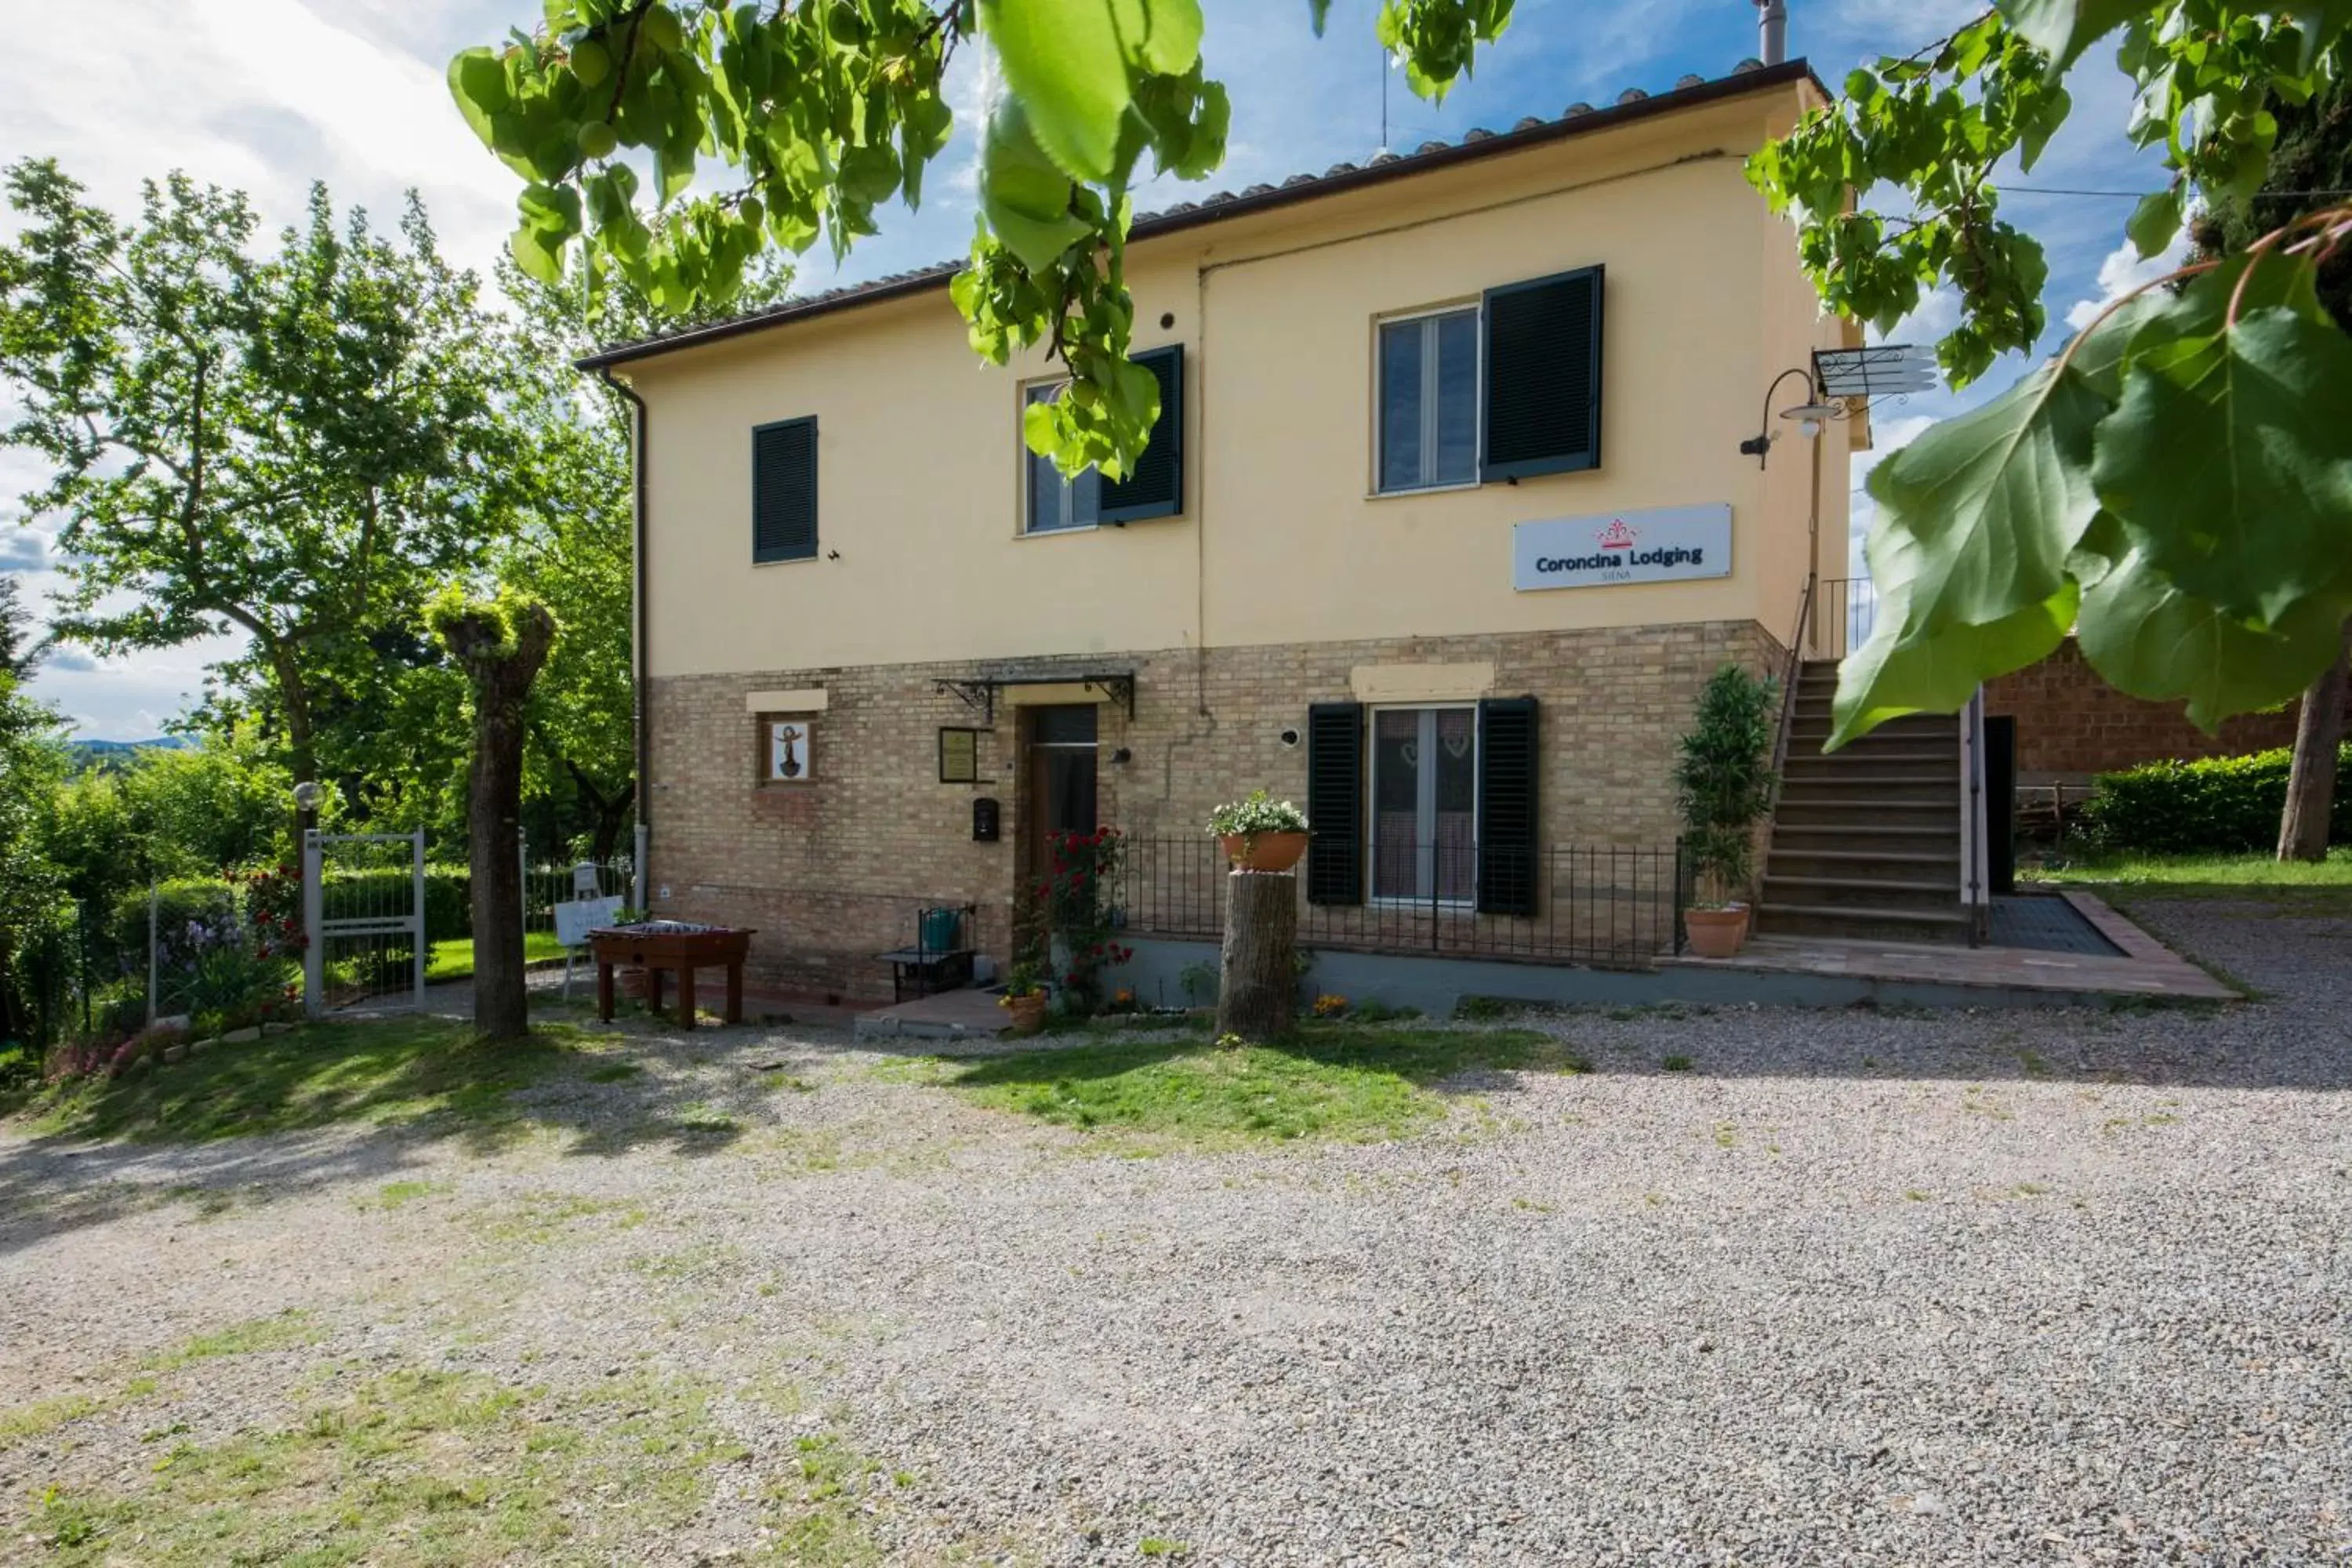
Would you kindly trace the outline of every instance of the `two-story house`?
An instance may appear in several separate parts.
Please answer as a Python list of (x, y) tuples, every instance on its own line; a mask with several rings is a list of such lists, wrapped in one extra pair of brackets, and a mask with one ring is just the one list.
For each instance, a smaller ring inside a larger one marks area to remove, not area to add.
[(1781, 442), (1767, 464), (1743, 448), (1780, 374), (1854, 338), (1820, 312), (1788, 226), (1746, 184), (1742, 160), (1826, 95), (1801, 61), (1731, 74), (1264, 186), (1139, 218), (1129, 258), (1139, 358), (1160, 374), (1164, 408), (1147, 458), (1129, 480), (1065, 479), (1023, 447), (1022, 409), (1058, 386), (1043, 356), (1000, 370), (976, 363), (938, 267), (593, 356), (642, 400), (639, 647), (649, 900), (654, 912), (756, 926), (753, 972), (770, 984), (868, 996), (889, 984), (874, 953), (911, 941), (919, 908), (972, 905), (981, 948), (1003, 956), (1012, 903), (1052, 832), (1115, 824), (1131, 837), (1135, 930), (1200, 931), (1201, 911), (1173, 915), (1210, 861), (1209, 809), (1262, 784), (1308, 807), (1318, 837), (1302, 880), (1318, 910), (1360, 912), (1308, 939), (1427, 948), (1442, 921), (1538, 955), (1583, 895), (1570, 866), (1675, 842), (1674, 748), (1701, 683), (1726, 660), (1776, 673), (1809, 574), (1844, 574), (1851, 419)]

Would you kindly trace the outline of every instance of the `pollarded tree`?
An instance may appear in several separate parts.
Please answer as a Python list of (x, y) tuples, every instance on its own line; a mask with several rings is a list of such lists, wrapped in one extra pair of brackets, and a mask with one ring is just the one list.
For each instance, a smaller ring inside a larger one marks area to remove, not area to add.
[(515, 845), (520, 829), (526, 707), (534, 682), (555, 644), (558, 626), (544, 605), (506, 590), (488, 599), (472, 599), (452, 587), (427, 605), (426, 619), (467, 676), (472, 697), (474, 742), (467, 785), (476, 1031), (488, 1039), (514, 1039), (528, 1033), (523, 890)]
[(56, 516), (67, 588), (56, 633), (105, 651), (173, 646), (236, 627), (250, 638), (245, 658), (268, 692), (292, 771), (314, 777), (317, 695), (373, 661), (369, 631), (413, 614), (433, 586), (477, 563), (499, 524), (510, 477), (499, 408), (507, 359), (477, 352), (496, 325), (478, 305), (473, 279), (445, 266), (421, 208), (411, 202), (397, 243), (376, 236), (358, 211), (339, 225), (323, 187), (314, 187), (307, 225), (285, 232), (274, 254), (252, 255), (257, 220), (244, 196), (174, 176), (147, 188), (140, 219), (125, 225), (92, 205), (52, 161), (10, 165), (5, 189), (22, 227), (0, 251), (0, 376), (19, 409), (0, 440), (47, 460), (49, 482), (23, 500), (28, 514)]

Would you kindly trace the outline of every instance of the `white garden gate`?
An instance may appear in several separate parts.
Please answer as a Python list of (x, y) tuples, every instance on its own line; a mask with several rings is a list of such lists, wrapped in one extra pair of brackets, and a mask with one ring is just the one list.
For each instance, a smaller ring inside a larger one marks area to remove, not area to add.
[(331, 1011), (422, 1008), (428, 954), (425, 915), (425, 839), (422, 830), (404, 835), (323, 834), (314, 829), (304, 834), (302, 868), (305, 949), (305, 1016), (317, 1020)]

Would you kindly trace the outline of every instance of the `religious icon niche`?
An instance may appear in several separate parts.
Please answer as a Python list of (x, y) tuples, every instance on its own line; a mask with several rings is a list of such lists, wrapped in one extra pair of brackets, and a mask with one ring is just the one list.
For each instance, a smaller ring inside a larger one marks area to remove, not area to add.
[(779, 720), (770, 722), (768, 777), (776, 782), (809, 782), (813, 777), (813, 724), (807, 720)]

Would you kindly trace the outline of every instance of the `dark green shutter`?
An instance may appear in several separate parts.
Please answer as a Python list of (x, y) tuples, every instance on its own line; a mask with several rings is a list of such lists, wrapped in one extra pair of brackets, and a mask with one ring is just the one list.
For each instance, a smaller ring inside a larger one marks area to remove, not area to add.
[(1183, 458), (1184, 396), (1183, 350), (1181, 343), (1133, 355), (1133, 362), (1150, 370), (1160, 384), (1160, 409), (1147, 447), (1133, 474), (1119, 482), (1105, 479), (1100, 487), (1099, 520), (1106, 523), (1121, 523), (1180, 515), (1183, 509)]
[(1486, 480), (1594, 468), (1601, 465), (1604, 268), (1597, 267), (1492, 289), (1484, 298), (1486, 377), (1482, 477)]
[(814, 416), (757, 426), (753, 432), (753, 561), (759, 563), (814, 558), (817, 552), (817, 421)]
[(1363, 818), (1365, 759), (1362, 705), (1353, 702), (1312, 704), (1308, 719), (1308, 780), (1306, 807), (1311, 832), (1307, 869), (1307, 899), (1315, 904), (1352, 905), (1363, 902), (1365, 837)]
[(1524, 916), (1536, 915), (1541, 868), (1538, 840), (1538, 756), (1535, 698), (1482, 700), (1478, 706), (1480, 780), (1476, 832), (1478, 855), (1477, 909), (1486, 913)]

